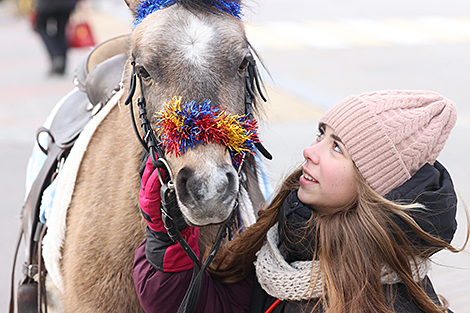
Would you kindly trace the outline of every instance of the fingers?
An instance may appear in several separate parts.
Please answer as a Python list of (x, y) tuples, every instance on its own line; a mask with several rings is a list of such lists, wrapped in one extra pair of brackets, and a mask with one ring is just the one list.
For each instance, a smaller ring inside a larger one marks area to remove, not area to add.
[(160, 199), (160, 192), (161, 184), (158, 176), (158, 172), (159, 170), (162, 175), (163, 178), (165, 174), (161, 172), (164, 172), (160, 169), (157, 169), (152, 172), (145, 186), (145, 189), (146, 197), (152, 199), (156, 199), (156, 198)]
[(145, 190), (148, 180), (151, 175), (154, 171), (154, 167), (151, 161), (151, 159), (149, 156), (147, 159), (146, 166), (144, 172), (142, 176), (141, 185), (141, 189)]
[(142, 177), (141, 192), (142, 196), (150, 200), (156, 200), (156, 199), (160, 200), (160, 193), (161, 183), (159, 177), (159, 170), (163, 181), (165, 178), (165, 171), (161, 169), (156, 170), (152, 162), (150, 156), (147, 160), (145, 169)]

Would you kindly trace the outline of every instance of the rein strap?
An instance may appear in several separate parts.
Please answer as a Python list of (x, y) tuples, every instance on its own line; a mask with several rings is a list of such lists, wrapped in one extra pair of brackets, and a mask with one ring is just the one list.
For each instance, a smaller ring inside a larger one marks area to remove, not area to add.
[[(194, 263), (193, 275), (189, 287), (179, 308), (177, 313), (191, 313), (195, 310), (200, 294), (204, 272), (213, 260), (220, 247), (222, 240), (227, 236), (227, 232), (231, 235), (231, 228), (235, 219), (235, 213), (238, 209), (238, 198), (232, 212), (230, 218), (221, 225), (216, 236), (215, 242), (212, 246), (208, 256), (201, 268), (199, 258), (182, 236), (180, 232), (178, 222), (181, 218), (176, 217), (175, 210), (177, 206), (176, 196), (172, 179), (171, 171), (165, 160), (165, 156), (160, 139), (156, 137), (154, 132), (147, 117), (146, 104), (143, 89), (142, 78), (135, 70), (135, 58), (133, 55), (131, 59), (132, 70), (129, 88), (129, 93), (125, 102), (130, 108), (130, 113), (134, 131), (145, 152), (149, 153), (153, 164), (155, 168), (158, 172), (162, 187), (160, 188), (162, 205), (161, 208), (162, 218), (165, 227), (171, 239), (179, 244), (191, 259)], [(249, 64), (245, 73), (245, 114), (251, 114), (251, 108), (255, 95), (254, 90), (257, 89), (262, 99), (267, 101), (261, 91), (255, 60), (251, 55), (248, 59)], [(139, 80), (141, 96), (138, 100), (139, 114), (143, 134), (143, 138), (139, 133), (134, 116), (132, 99), (136, 91), (137, 77)], [(258, 140), (255, 144), (256, 148), (268, 159), (272, 159), (271, 155)], [(166, 173), (166, 177), (171, 177), (170, 181), (166, 182), (161, 178), (159, 169), (163, 169)], [(243, 167), (240, 163), (239, 170)]]

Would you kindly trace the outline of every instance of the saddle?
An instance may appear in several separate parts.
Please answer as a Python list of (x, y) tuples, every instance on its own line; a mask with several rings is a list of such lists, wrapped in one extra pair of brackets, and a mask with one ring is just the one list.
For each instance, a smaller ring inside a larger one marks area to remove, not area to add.
[[(31, 187), (21, 211), (21, 227), (14, 258), (11, 281), (10, 313), (14, 313), (14, 292), (15, 280), (14, 276), (19, 248), (22, 240), (24, 240), (25, 252), (25, 260), (22, 271), (23, 276), (19, 282), (17, 294), (17, 313), (48, 311), (45, 292), (45, 277), (46, 271), (43, 263), (41, 251), (42, 239), (47, 231), (47, 227), (40, 220), (39, 215), (42, 193), (55, 179), (76, 140), (86, 125), (91, 119), (109, 100), (121, 88), (120, 84), (126, 58), (126, 45), (129, 35), (123, 35), (104, 42), (93, 49), (81, 62), (75, 72), (74, 81), (76, 88), (65, 97), (55, 115), (49, 128), (41, 127), (37, 130), (36, 140), (41, 151), (47, 156), (38, 174)], [(48, 134), (47, 147), (43, 147), (39, 141), (39, 136), (42, 132)]]

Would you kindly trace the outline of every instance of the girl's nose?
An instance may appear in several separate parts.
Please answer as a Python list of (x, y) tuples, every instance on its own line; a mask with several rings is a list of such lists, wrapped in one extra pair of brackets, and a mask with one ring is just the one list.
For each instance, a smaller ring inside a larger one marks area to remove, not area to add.
[(303, 151), (303, 155), (306, 160), (310, 160), (311, 161), (315, 164), (319, 164), (320, 160), (319, 152), (320, 144), (321, 143), (315, 143), (310, 146), (305, 148)]

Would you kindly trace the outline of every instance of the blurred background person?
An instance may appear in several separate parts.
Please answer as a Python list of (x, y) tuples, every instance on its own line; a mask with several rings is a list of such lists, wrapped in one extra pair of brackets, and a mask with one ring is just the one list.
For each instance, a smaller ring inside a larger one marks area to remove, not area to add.
[(68, 44), (66, 36), (66, 26), (70, 16), (76, 5), (77, 0), (37, 0), (36, 5), (36, 11), (37, 15), (36, 20), (36, 24), (37, 30), (41, 37), (47, 49), (51, 62), (50, 75), (62, 75), (65, 73)]

